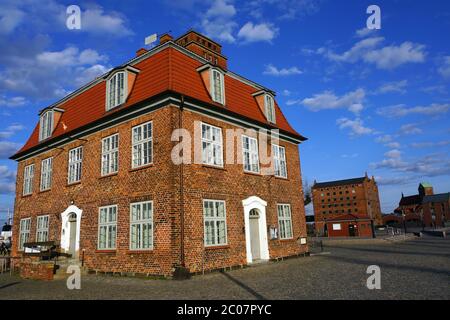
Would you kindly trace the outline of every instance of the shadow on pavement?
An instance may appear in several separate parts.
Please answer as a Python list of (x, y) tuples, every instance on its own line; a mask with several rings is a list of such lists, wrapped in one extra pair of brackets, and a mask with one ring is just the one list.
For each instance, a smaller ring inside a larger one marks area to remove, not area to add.
[(21, 283), (19, 282), (11, 282), (13, 283), (9, 283), (2, 286), (0, 286), (0, 290), (3, 289), (19, 284)]
[(256, 291), (249, 287), (245, 284), (237, 279), (231, 276), (229, 273), (225, 272), (221, 272), (224, 276), (254, 296), (256, 299), (261, 300), (268, 300), (264, 296), (260, 294)]

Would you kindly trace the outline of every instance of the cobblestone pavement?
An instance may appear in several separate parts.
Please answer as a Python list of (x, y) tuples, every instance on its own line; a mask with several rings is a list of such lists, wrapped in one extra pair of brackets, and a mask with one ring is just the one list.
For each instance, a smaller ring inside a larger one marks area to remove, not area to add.
[[(427, 238), (395, 243), (351, 244), (342, 244), (324, 247), (330, 253), (306, 258), (297, 258), (275, 263), (270, 263), (224, 273), (213, 273), (183, 281), (167, 280), (154, 280), (120, 277), (87, 275), (82, 277), (81, 290), (68, 290), (63, 279), (50, 282), (23, 280), (18, 277), (7, 274), (0, 275), (0, 299), (446, 299), (450, 299), (450, 239)], [(369, 265), (378, 265), (381, 269), (381, 290), (368, 290), (366, 286), (367, 275), (366, 270)]]

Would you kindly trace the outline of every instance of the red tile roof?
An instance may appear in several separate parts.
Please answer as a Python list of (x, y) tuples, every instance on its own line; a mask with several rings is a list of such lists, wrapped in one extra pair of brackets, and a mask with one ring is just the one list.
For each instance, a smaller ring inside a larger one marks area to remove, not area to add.
[[(170, 91), (176, 92), (203, 102), (223, 108), (223, 106), (212, 101), (197, 69), (204, 63), (174, 48), (173, 44), (154, 54), (149, 56), (133, 65), (134, 68), (139, 69), (134, 85), (124, 105), (107, 112), (105, 108), (106, 98), (106, 82), (102, 81), (89, 87), (82, 92), (56, 106), (64, 111), (50, 139), (60, 137), (100, 119), (105, 116), (136, 104), (163, 92)], [(239, 116), (247, 118), (265, 125), (269, 124), (257, 104), (255, 98), (251, 95), (261, 89), (225, 74), (225, 98), (226, 104), (225, 108)], [(290, 126), (276, 103), (276, 127), (282, 131), (300, 140), (306, 140)], [(39, 144), (39, 136), (38, 123), (27, 142), (12, 158), (22, 155)]]

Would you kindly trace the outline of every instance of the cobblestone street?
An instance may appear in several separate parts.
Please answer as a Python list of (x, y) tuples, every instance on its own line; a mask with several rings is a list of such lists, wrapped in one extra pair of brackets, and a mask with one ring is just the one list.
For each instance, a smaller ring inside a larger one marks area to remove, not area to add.
[[(67, 290), (65, 280), (57, 280), (50, 282), (23, 280), (18, 277), (7, 274), (0, 275), (0, 299), (446, 299), (450, 299), (450, 239), (427, 238), (395, 243), (347, 244), (324, 247), (327, 253), (306, 258), (297, 258), (275, 263), (271, 263), (224, 273), (213, 273), (202, 276), (198, 276), (186, 281), (162, 280), (152, 280), (133, 278), (88, 275), (82, 277), (81, 290)], [(366, 270), (369, 265), (378, 265), (381, 269), (381, 290), (367, 290), (366, 285), (367, 275)]]

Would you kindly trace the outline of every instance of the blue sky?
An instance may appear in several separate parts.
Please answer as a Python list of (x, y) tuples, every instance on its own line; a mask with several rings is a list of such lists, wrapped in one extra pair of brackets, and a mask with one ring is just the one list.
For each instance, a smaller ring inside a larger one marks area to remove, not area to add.
[[(450, 128), (449, 124), (450, 102), (450, 5), (449, 1), (333, 1), (329, 0), (177, 1), (28, 1), (2, 0), (0, 6), (0, 216), (5, 216), (4, 209), (13, 207), (16, 164), (6, 158), (26, 141), (37, 120), (37, 111), (111, 68), (132, 58), (148, 34), (170, 32), (177, 37), (190, 28), (203, 32), (222, 44), (231, 70), (275, 90), (279, 104), (295, 129), (310, 139), (300, 147), (303, 177), (311, 182), (362, 176), (366, 170), (378, 180), (383, 211), (390, 212), (395, 208), (402, 190), (405, 194), (415, 193), (420, 180), (432, 183), (436, 192), (450, 192)], [(66, 26), (66, 7), (76, 3), (81, 9), (81, 30), (69, 30)], [(381, 30), (370, 31), (366, 28), (367, 6), (375, 4), (381, 8)]]

